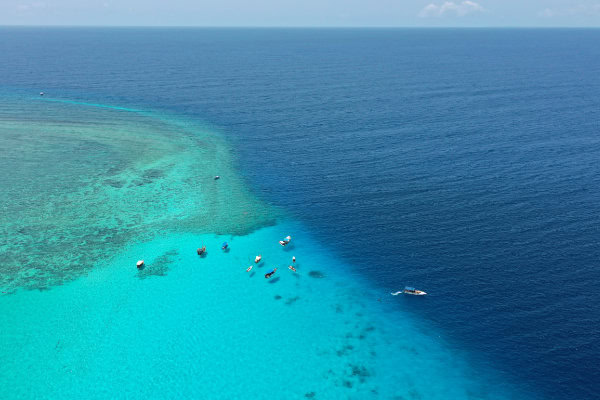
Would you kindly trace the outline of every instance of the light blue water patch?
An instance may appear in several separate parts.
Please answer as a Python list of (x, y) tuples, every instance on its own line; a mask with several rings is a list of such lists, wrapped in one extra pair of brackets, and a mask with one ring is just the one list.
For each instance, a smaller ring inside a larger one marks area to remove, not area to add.
[[(4, 360), (0, 373), (4, 399), (140, 398), (283, 399), (517, 399), (511, 389), (490, 373), (474, 370), (459, 351), (449, 351), (439, 334), (405, 314), (385, 307), (388, 298), (409, 303), (426, 299), (392, 297), (360, 284), (346, 271), (350, 268), (336, 260), (298, 224), (286, 222), (242, 236), (175, 234), (132, 245), (104, 265), (94, 268), (87, 276), (45, 292), (22, 291), (0, 297), (0, 359)], [(293, 242), (284, 248), (277, 241), (290, 233)], [(198, 257), (196, 249), (206, 244), (206, 257)], [(145, 260), (146, 269), (137, 271), (136, 260)], [(278, 271), (268, 280), (263, 275), (274, 267)], [(296, 256), (296, 273), (287, 268)], [(220, 250), (223, 241), (229, 242), (229, 252)], [(260, 253), (264, 261), (256, 265), (253, 258)]]

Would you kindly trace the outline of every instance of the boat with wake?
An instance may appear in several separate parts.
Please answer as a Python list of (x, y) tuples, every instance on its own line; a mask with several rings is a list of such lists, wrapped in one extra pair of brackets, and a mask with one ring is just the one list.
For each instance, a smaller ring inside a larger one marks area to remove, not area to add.
[(415, 289), (414, 287), (410, 287), (406, 286), (402, 291), (398, 291), (394, 293), (392, 293), (390, 294), (395, 296), (399, 294), (404, 294), (420, 296), (427, 295), (427, 293), (423, 291)]

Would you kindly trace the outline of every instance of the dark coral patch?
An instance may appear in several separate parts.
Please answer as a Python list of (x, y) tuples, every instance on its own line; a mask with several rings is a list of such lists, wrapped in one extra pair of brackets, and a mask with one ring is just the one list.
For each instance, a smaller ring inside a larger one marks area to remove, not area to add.
[(114, 179), (108, 179), (103, 182), (108, 185), (117, 188), (121, 188), (124, 186), (124, 182), (120, 180)]
[(364, 382), (367, 377), (371, 376), (371, 374), (366, 367), (360, 365), (350, 364), (351, 375), (358, 378), (361, 382)]
[(336, 351), (336, 354), (340, 357), (342, 357), (346, 355), (351, 352), (354, 348), (354, 346), (350, 345), (346, 345), (341, 349)]
[(274, 298), (275, 300), (279, 300), (282, 299), (282, 296), (278, 295), (275, 295)]
[(158, 257), (151, 263), (144, 268), (138, 271), (138, 278), (143, 279), (147, 278), (151, 276), (163, 276), (167, 275), (171, 265), (174, 261), (173, 259), (180, 253), (175, 249), (168, 251)]
[(316, 271), (311, 271), (309, 272), (309, 276), (313, 278), (324, 278), (325, 276), (322, 272), (315, 270)]
[(148, 169), (143, 172), (143, 177), (147, 179), (152, 179), (161, 178), (165, 175), (163, 171), (159, 169)]

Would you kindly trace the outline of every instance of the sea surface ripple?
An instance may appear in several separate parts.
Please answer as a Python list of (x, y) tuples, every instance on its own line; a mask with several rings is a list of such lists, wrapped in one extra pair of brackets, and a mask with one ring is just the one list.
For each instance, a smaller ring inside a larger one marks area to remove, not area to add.
[(139, 109), (159, 109), (209, 121), (234, 144), (238, 167), (258, 197), (284, 208), (303, 223), (360, 277), (386, 293), (410, 283), (431, 293), (427, 301), (395, 304), (432, 324), (451, 339), (448, 345), (467, 350), (482, 363), (490, 364), (509, 380), (515, 380), (550, 399), (594, 399), (600, 392), (600, 150), (600, 31), (591, 29), (340, 30), (296, 29), (100, 29), (0, 28), (0, 90), (23, 95), (46, 91), (47, 97)]

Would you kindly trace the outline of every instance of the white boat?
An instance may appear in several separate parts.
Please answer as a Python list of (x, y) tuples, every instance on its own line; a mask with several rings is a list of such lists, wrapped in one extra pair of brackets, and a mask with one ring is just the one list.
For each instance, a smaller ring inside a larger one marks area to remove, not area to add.
[(398, 291), (394, 293), (392, 293), (390, 294), (395, 296), (401, 294), (415, 295), (420, 296), (427, 295), (427, 293), (423, 291), (415, 289), (416, 288), (410, 287), (405, 287), (402, 291)]
[(405, 287), (403, 291), (401, 291), (405, 294), (414, 295), (420, 296), (428, 294), (427, 293), (423, 291), (415, 289), (414, 287)]

